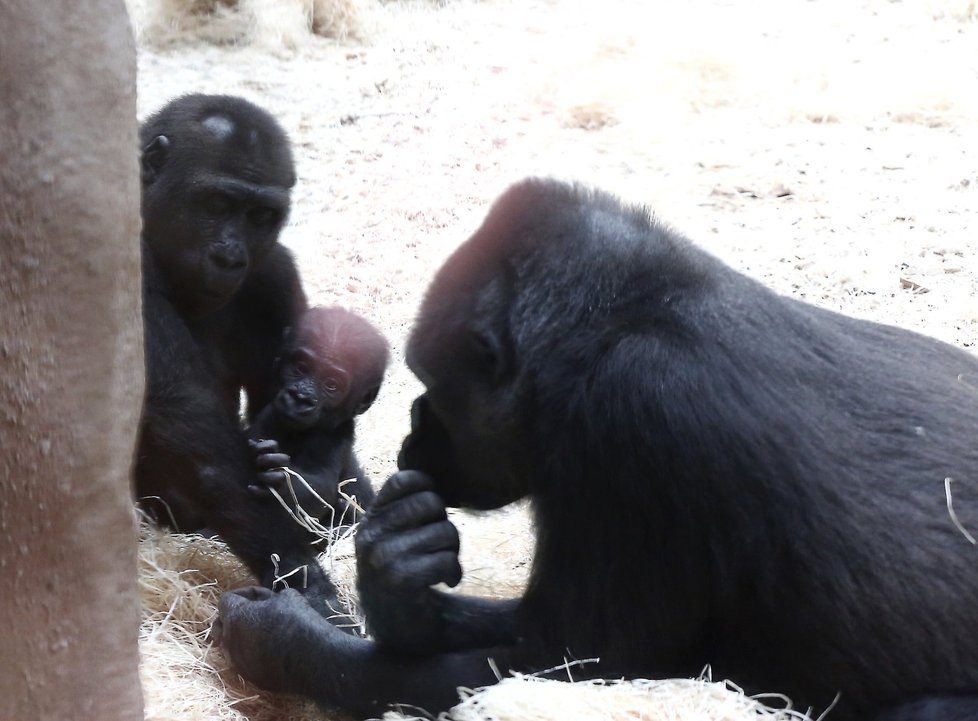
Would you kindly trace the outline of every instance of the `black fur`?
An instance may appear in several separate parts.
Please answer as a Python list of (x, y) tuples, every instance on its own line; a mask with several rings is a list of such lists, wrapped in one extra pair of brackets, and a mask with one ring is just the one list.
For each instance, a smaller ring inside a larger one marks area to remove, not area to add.
[[(662, 677), (698, 675), (705, 666), (752, 692), (779, 692), (818, 712), (840, 697), (829, 720), (929, 721), (978, 718), (978, 552), (951, 519), (944, 491), (949, 477), (957, 517), (964, 528), (978, 534), (978, 362), (972, 355), (921, 335), (828, 312), (776, 294), (719, 262), (646, 215), (606, 194), (534, 179), (513, 187), (497, 202), (481, 229), (446, 262), (428, 292), (408, 347), (408, 362), (428, 390), (416, 404), (397, 474), (382, 488), (357, 538), (360, 591), (375, 642), (344, 638), (296, 599), (225, 594), (219, 630), (232, 659), (246, 675), (367, 716), (396, 701), (438, 711), (457, 700), (455, 689), (494, 683), (488, 657), (502, 670), (540, 671), (569, 658), (600, 658), (573, 671), (577, 677)], [(430, 585), (459, 581), (458, 538), (445, 515), (445, 504), (491, 509), (528, 496), (535, 516), (537, 547), (530, 583), (522, 600), (498, 603), (445, 594)], [(299, 678), (282, 678), (271, 667), (299, 660), (320, 669)], [(300, 628), (306, 643), (276, 646), (273, 636)]]
[(269, 402), (273, 389), (272, 363), (283, 332), (307, 306), (293, 258), (276, 240), (289, 212), (289, 193), (296, 179), (288, 137), (269, 114), (239, 97), (192, 95), (177, 99), (148, 119), (141, 128), (144, 297), (147, 389), (134, 474), (136, 495), (154, 516), (185, 531), (206, 529), (218, 533), (266, 585), (272, 586), (275, 569), (271, 554), (279, 554), (279, 574), (307, 565), (308, 591), (317, 599), (317, 608), (327, 612), (319, 598), (332, 598), (336, 591), (318, 566), (304, 533), (279, 506), (254, 498), (247, 488), (255, 483), (254, 463), (239, 421), (240, 391), (245, 388), (252, 407)]

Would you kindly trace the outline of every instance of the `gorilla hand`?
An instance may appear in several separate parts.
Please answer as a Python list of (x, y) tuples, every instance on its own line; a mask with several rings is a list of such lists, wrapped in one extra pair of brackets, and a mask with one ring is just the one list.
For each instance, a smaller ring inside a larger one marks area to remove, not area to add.
[(287, 475), (282, 469), (291, 465), (291, 459), (289, 455), (281, 451), (278, 442), (274, 440), (248, 440), (249, 447), (253, 453), (259, 484), (249, 485), (248, 489), (253, 495), (265, 498), (270, 497), (269, 488), (281, 488), (287, 480)]
[(243, 677), (270, 691), (297, 693), (307, 688), (304, 682), (308, 667), (317, 665), (322, 640), (345, 635), (315, 611), (298, 591), (289, 589), (276, 593), (263, 587), (247, 587), (224, 593), (221, 598), (219, 616), (212, 626), (211, 635)]
[(448, 521), (444, 502), (433, 490), (434, 484), (430, 477), (418, 471), (400, 471), (392, 476), (380, 491), (356, 535), (356, 548), (359, 592), (368, 627), (381, 647), (400, 654), (424, 655), (436, 648), (443, 633), (443, 595), (430, 587), (436, 583), (457, 586), (462, 574), (458, 558), (459, 538), (455, 525)]

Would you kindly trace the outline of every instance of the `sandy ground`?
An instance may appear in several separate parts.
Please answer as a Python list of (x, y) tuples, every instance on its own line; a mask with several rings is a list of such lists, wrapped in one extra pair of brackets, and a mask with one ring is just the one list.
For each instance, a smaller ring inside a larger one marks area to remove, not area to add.
[(966, 4), (789, 0), (752, 3), (701, 0), (652, 8), (630, 3), (528, 2), (365, 5), (366, 41), (335, 41), (312, 36), (295, 51), (187, 42), (156, 49), (145, 38), (140, 50), (139, 105), (142, 116), (183, 92), (239, 93), (275, 112), (294, 141), (300, 178), (284, 242), (295, 251), (313, 303), (341, 303), (364, 313), (387, 334), (396, 351), (381, 398), (361, 424), (359, 447), (370, 472), (380, 480), (390, 472), (417, 385), (402, 363), (401, 346), (427, 282), (443, 258), (476, 228), (492, 199), (510, 183), (531, 173), (588, 181), (652, 207), (659, 216), (743, 271), (784, 292), (854, 315), (897, 323), (970, 348), (978, 341), (975, 257), (978, 201), (978, 25), (949, 15), (969, 10)]
[(200, 91), (240, 94), (275, 112), (294, 141), (300, 179), (283, 241), (295, 252), (312, 302), (346, 305), (366, 315), (388, 336), (394, 348), (392, 365), (378, 401), (359, 426), (358, 451), (377, 484), (391, 472), (418, 384), (403, 365), (402, 345), (427, 282), (444, 257), (476, 228), (492, 199), (510, 183), (531, 173), (587, 181), (648, 205), (663, 219), (734, 266), (785, 293), (860, 317), (896, 323), (971, 349), (978, 343), (978, 306), (975, 302), (978, 211), (978, 32), (973, 1), (763, 0), (754, 3), (714, 0), (667, 3), (486, 0), (472, 2), (363, 4), (363, 39), (332, 40), (310, 36), (295, 49), (266, 44), (215, 45), (192, 38), (161, 46), (144, 34), (140, 45), (139, 106), (142, 117), (178, 94)]

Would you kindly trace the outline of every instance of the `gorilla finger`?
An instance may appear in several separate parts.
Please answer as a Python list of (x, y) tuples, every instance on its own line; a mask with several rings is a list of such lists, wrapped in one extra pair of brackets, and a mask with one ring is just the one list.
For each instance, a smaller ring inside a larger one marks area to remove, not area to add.
[(246, 487), (248, 491), (253, 497), (265, 500), (271, 498), (271, 492), (268, 485), (264, 484), (251, 484)]
[(404, 559), (423, 556), (449, 550), (457, 555), (460, 547), (458, 531), (452, 523), (447, 520), (437, 524), (433, 524), (389, 537), (372, 544), (357, 545), (358, 556), (363, 557), (372, 568), (379, 570), (399, 565)]
[(447, 520), (447, 512), (443, 499), (437, 494), (431, 491), (425, 491), (402, 498), (396, 502), (379, 508), (375, 505), (368, 510), (367, 517), (361, 530), (369, 530), (367, 539), (406, 531), (426, 525)]
[(420, 586), (427, 587), (442, 583), (454, 588), (461, 581), (462, 571), (457, 554), (449, 550), (425, 556), (405, 560), (389, 575), (388, 579), (392, 588), (416, 588)]
[(213, 642), (215, 646), (220, 647), (225, 639), (225, 631), (220, 614), (213, 622), (208, 632), (208, 638)]
[(264, 453), (255, 457), (255, 463), (258, 468), (262, 470), (267, 470), (283, 468), (291, 465), (291, 459), (289, 455), (284, 453)]
[(373, 505), (374, 509), (392, 503), (403, 497), (423, 491), (433, 490), (435, 486), (433, 479), (423, 472), (411, 470), (395, 472), (382, 487), (378, 493)]
[(222, 601), (224, 596), (237, 596), (249, 601), (256, 601), (267, 600), (274, 597), (275, 593), (269, 589), (261, 586), (247, 586), (223, 594)]
[(268, 470), (262, 471), (257, 474), (259, 481), (268, 487), (273, 488), (278, 488), (285, 485), (289, 475), (280, 467), (275, 470)]
[(265, 594), (266, 589), (255, 587), (249, 587), (223, 593), (220, 600), (218, 616), (209, 630), (209, 636), (217, 646), (226, 645), (229, 638), (229, 630), (228, 621), (237, 616), (252, 602), (268, 598)]
[(264, 454), (271, 453), (277, 453), (281, 451), (277, 441), (269, 439), (259, 439), (257, 440), (249, 440), (248, 443), (251, 448), (258, 453)]

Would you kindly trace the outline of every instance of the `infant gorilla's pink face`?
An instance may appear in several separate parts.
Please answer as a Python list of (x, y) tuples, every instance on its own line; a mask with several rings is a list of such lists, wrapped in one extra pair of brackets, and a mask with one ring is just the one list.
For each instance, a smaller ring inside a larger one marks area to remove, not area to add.
[(317, 428), (335, 428), (367, 410), (371, 406), (379, 391), (389, 358), (388, 344), (382, 335), (363, 317), (340, 307), (313, 307), (304, 313), (286, 336), (279, 361), (280, 388), (275, 403), (284, 420), (294, 430)]

